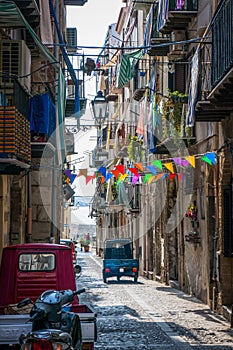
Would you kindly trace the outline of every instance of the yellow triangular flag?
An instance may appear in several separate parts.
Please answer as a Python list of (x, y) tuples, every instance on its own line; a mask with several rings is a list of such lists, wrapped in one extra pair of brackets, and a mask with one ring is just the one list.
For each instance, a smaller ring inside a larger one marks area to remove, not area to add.
[(120, 182), (123, 181), (124, 181), (124, 179), (129, 175), (127, 174), (121, 174), (119, 178)]
[(188, 156), (184, 158), (192, 165), (192, 167), (196, 168), (195, 167), (195, 156)]
[(174, 173), (173, 164), (171, 163), (164, 163), (163, 165), (172, 173)]
[(147, 183), (150, 184), (155, 178), (155, 176), (152, 176), (148, 178)]

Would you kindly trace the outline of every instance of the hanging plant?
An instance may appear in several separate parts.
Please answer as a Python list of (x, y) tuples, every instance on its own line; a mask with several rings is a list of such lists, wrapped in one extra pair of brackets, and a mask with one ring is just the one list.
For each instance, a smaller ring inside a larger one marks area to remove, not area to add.
[[(181, 127), (182, 117), (183, 107), (184, 103), (187, 103), (188, 99), (188, 95), (181, 93), (177, 91), (172, 92), (168, 91), (168, 97), (165, 103), (164, 114), (162, 121), (163, 123), (163, 137), (165, 138), (169, 137), (174, 138), (176, 145), (180, 141), (177, 136), (181, 135)], [(167, 121), (168, 123), (165, 122)]]
[(127, 150), (128, 157), (130, 162), (135, 162), (142, 161), (144, 157), (145, 153), (145, 152), (142, 146), (143, 146), (143, 140), (138, 140), (138, 136), (134, 136), (130, 138), (130, 142), (128, 147)]

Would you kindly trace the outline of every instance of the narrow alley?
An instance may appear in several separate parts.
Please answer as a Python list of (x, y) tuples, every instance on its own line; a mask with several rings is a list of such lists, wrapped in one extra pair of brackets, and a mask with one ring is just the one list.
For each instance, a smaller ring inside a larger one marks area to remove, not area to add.
[(88, 253), (78, 252), (78, 262), (82, 267), (82, 275), (77, 281), (77, 288), (86, 287), (86, 293), (81, 295), (80, 302), (90, 304), (97, 314), (97, 326), (98, 338), (94, 349), (115, 350), (128, 349), (141, 350), (159, 349), (168, 350), (190, 349), (201, 350), (211, 349), (216, 350), (228, 350), (233, 349), (233, 330), (229, 328), (229, 324), (221, 317), (211, 312), (207, 306), (195, 298), (168, 286), (140, 277), (136, 285), (131, 279), (123, 278), (119, 282), (114, 278), (110, 279), (106, 285), (102, 280), (102, 260), (92, 252)]

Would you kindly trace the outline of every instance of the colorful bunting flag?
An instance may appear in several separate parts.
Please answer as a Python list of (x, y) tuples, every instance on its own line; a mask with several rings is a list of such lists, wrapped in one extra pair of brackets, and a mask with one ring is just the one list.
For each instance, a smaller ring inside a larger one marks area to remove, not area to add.
[(138, 176), (139, 174), (138, 175), (138, 170), (135, 168), (128, 168), (128, 170), (132, 172), (134, 175)]
[(139, 175), (137, 176), (138, 175), (134, 175), (132, 179), (132, 184), (135, 185), (137, 184), (135, 183), (137, 183), (139, 179)]
[(155, 178), (155, 176), (153, 174), (148, 180), (148, 184), (150, 184)]
[(80, 169), (79, 171), (79, 175), (78, 173), (77, 178), (80, 176), (84, 176), (86, 179), (87, 175), (87, 169)]
[(155, 166), (151, 165), (152, 166), (147, 166), (147, 169), (151, 171), (152, 174), (156, 175), (157, 173)]
[(113, 174), (111, 172), (107, 174), (105, 179), (106, 181), (106, 182), (113, 177)]
[(178, 182), (182, 182), (185, 178), (187, 176), (184, 174), (178, 174)]
[(189, 165), (189, 162), (186, 160), (182, 160), (182, 166), (186, 166), (185, 167)]
[(182, 159), (178, 157), (179, 158), (173, 158), (173, 160), (177, 165), (182, 166), (183, 164), (182, 163)]
[(120, 175), (119, 171), (115, 169), (114, 169), (110, 171), (115, 177), (117, 180)]
[(184, 158), (190, 163), (188, 164), (191, 164), (194, 169), (195, 167), (195, 156), (188, 156)]
[(69, 179), (71, 175), (71, 170), (70, 169), (66, 169), (65, 171), (64, 169), (64, 173)]
[(127, 174), (121, 174), (119, 179), (120, 181), (121, 182), (125, 180), (125, 178), (129, 175)]
[(142, 163), (134, 163), (134, 166), (140, 170), (142, 173), (143, 171), (143, 167)]
[(116, 165), (115, 167), (123, 176), (125, 173), (124, 165)]
[[(216, 154), (213, 152), (209, 153), (204, 154), (203, 158), (202, 156), (202, 159), (211, 165), (216, 164)], [(206, 158), (210, 161), (211, 162), (207, 162)]]
[(70, 177), (70, 183), (72, 184), (77, 176), (76, 174), (71, 174)]
[(169, 176), (169, 180), (171, 180), (175, 178), (176, 176), (176, 174), (170, 174)]
[(96, 178), (96, 173), (92, 174), (94, 175), (90, 175), (86, 177), (86, 186), (91, 180)]
[(170, 163), (164, 163), (163, 165), (172, 173), (174, 173), (173, 163), (169, 162)]
[(162, 178), (164, 174), (162, 173), (163, 174), (158, 174), (155, 179), (155, 181), (157, 181)]
[(146, 174), (144, 177), (144, 183), (145, 183), (154, 175), (150, 174)]
[(105, 177), (101, 175), (100, 177), (100, 181), (102, 185), (105, 181)]
[(98, 172), (103, 176), (106, 178), (106, 167), (102, 167), (98, 169)]
[(154, 160), (156, 161), (152, 161), (153, 166), (154, 165), (161, 170), (163, 169), (162, 162), (161, 160)]

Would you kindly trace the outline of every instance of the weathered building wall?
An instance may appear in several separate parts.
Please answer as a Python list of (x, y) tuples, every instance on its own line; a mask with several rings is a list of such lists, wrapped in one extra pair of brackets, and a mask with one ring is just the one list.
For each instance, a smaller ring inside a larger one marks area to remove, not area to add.
[(7, 245), (9, 244), (10, 236), (10, 219), (9, 221), (10, 215), (10, 184), (11, 176), (1, 175), (0, 178), (0, 228), (1, 232), (0, 239), (0, 253), (2, 252), (2, 248)]
[(23, 242), (26, 240), (27, 230), (27, 212), (28, 196), (27, 177), (27, 173), (22, 173), (21, 176), (14, 176), (12, 177), (10, 193), (11, 201), (10, 215), (8, 215), (8, 219), (10, 223), (10, 243), (15, 244)]

